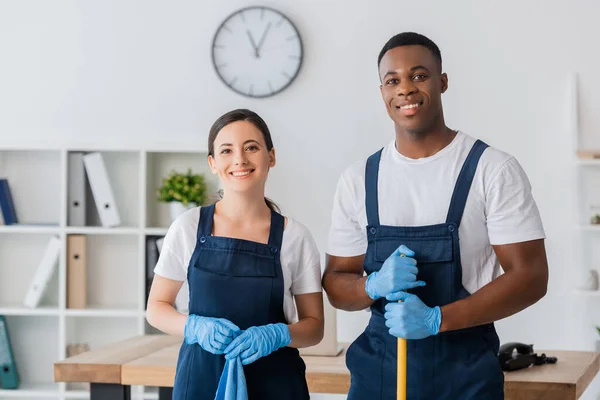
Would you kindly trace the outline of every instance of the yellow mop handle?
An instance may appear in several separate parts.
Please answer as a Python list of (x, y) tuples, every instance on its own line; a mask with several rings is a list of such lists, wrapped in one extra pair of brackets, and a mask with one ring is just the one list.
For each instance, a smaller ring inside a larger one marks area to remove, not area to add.
[[(407, 361), (407, 354), (406, 339), (398, 338), (397, 351), (397, 400), (406, 400), (406, 383)], [(399, 256), (403, 257), (406, 255), (402, 254)], [(399, 303), (402, 301), (398, 301)]]
[(406, 339), (398, 338), (397, 361), (397, 400), (406, 400), (406, 383), (407, 361), (407, 348)]

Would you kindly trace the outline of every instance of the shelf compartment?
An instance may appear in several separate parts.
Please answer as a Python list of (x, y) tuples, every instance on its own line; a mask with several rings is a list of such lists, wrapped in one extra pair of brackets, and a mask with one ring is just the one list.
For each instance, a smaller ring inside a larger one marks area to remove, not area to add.
[(6, 178), (8, 181), (16, 211), (18, 223), (33, 224), (39, 223), (59, 225), (62, 189), (61, 184), (61, 176), (62, 164), (60, 151), (29, 150), (18, 150), (14, 151), (0, 151), (0, 177)]
[[(139, 294), (144, 282), (139, 282), (138, 273), (139, 257), (137, 236), (123, 235), (86, 235), (86, 264), (87, 308), (91, 313), (100, 310), (137, 310), (139, 301)], [(76, 310), (67, 310), (72, 313)]]
[[(4, 266), (0, 270), (0, 308), (6, 308), (23, 307), (26, 294), (41, 261), (48, 242), (52, 236), (47, 234), (9, 234), (3, 231), (0, 235), (0, 265)], [(40, 307), (58, 308), (58, 266), (56, 266), (46, 289), (40, 301)]]
[[(140, 178), (139, 163), (139, 152), (133, 151), (98, 151), (102, 156), (103, 161), (119, 215), (120, 219), (120, 227), (129, 227), (134, 228), (139, 227), (139, 204), (140, 200), (139, 185)], [(91, 189), (89, 183), (86, 178), (85, 192), (86, 200), (85, 209), (86, 213), (85, 220), (85, 225), (91, 227), (100, 227), (102, 226)], [(96, 151), (90, 151), (85, 150), (71, 150), (69, 153), (79, 152), (88, 154)], [(68, 207), (67, 201), (64, 206)], [(68, 209), (64, 211), (68, 214)]]
[(146, 226), (150, 228), (168, 228), (171, 223), (168, 204), (156, 200), (157, 197), (156, 192), (161, 185), (164, 178), (174, 171), (183, 173), (190, 169), (194, 173), (203, 174), (207, 185), (208, 203), (215, 202), (218, 198), (219, 181), (217, 177), (212, 173), (208, 165), (207, 158), (208, 154), (200, 152), (148, 152), (146, 159), (146, 202), (147, 206), (146, 213)]
[(20, 378), (20, 388), (15, 391), (5, 390), (2, 394), (10, 397), (19, 396), (23, 393), (25, 398), (42, 397), (54, 394), (58, 395), (58, 384), (53, 382), (53, 364), (58, 361), (59, 353), (58, 349), (59, 337), (59, 318), (48, 316), (14, 316), (8, 315), (6, 320), (15, 359), (16, 368)]

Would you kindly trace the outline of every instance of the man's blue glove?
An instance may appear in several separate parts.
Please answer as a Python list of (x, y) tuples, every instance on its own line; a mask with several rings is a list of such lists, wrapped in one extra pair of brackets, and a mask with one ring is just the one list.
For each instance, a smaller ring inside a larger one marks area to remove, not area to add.
[[(442, 317), (440, 307), (438, 306), (431, 308), (425, 305), (418, 296), (404, 292), (397, 292), (386, 296), (387, 300), (392, 301), (385, 306), (385, 311), (386, 325), (389, 329), (390, 334), (397, 337), (407, 339), (421, 339), (433, 335), (437, 335), (439, 331)], [(397, 304), (398, 299), (403, 302)]]
[(222, 318), (205, 317), (192, 314), (187, 318), (184, 328), (184, 335), (186, 344), (193, 344), (197, 343), (205, 350), (213, 354), (223, 354), (226, 348), (239, 333), (240, 329), (229, 320)]
[(425, 285), (425, 282), (416, 280), (418, 271), (416, 260), (410, 257), (414, 256), (414, 252), (404, 245), (402, 245), (392, 253), (386, 260), (379, 271), (371, 273), (367, 279), (365, 289), (370, 298), (374, 300), (384, 297), (391, 293), (405, 290)]
[(286, 346), (291, 342), (291, 338), (288, 326), (282, 323), (251, 327), (241, 333), (237, 338), (233, 340), (225, 350), (225, 357), (227, 360), (235, 358), (239, 356), (243, 365), (249, 364), (260, 358), (268, 355), (282, 347)]

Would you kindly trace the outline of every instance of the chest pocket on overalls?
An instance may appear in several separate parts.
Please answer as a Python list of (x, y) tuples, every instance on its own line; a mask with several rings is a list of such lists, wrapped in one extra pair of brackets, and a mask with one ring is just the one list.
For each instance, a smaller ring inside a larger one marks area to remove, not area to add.
[(211, 316), (227, 318), (243, 329), (253, 326), (267, 324), (270, 319), (271, 303), (276, 296), (276, 261), (272, 256), (253, 252), (209, 247), (201, 249), (193, 266), (194, 274), (190, 281), (190, 291), (194, 290), (200, 300), (198, 308), (203, 309), (203, 302), (219, 305), (211, 307)]
[(452, 301), (455, 284), (455, 264), (453, 260), (453, 248), (452, 237), (428, 237), (426, 238), (405, 239), (393, 238), (382, 238), (377, 241), (375, 247), (375, 261), (382, 263), (402, 244), (414, 251), (419, 271), (417, 278), (426, 282), (426, 286), (407, 291), (416, 295), (429, 307), (446, 304)]

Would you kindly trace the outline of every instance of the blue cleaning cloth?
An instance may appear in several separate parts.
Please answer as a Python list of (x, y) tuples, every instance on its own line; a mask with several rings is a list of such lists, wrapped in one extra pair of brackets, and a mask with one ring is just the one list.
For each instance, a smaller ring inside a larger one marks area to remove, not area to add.
[(242, 363), (240, 357), (237, 357), (226, 361), (218, 386), (216, 395), (215, 396), (215, 400), (248, 400), (247, 387)]

